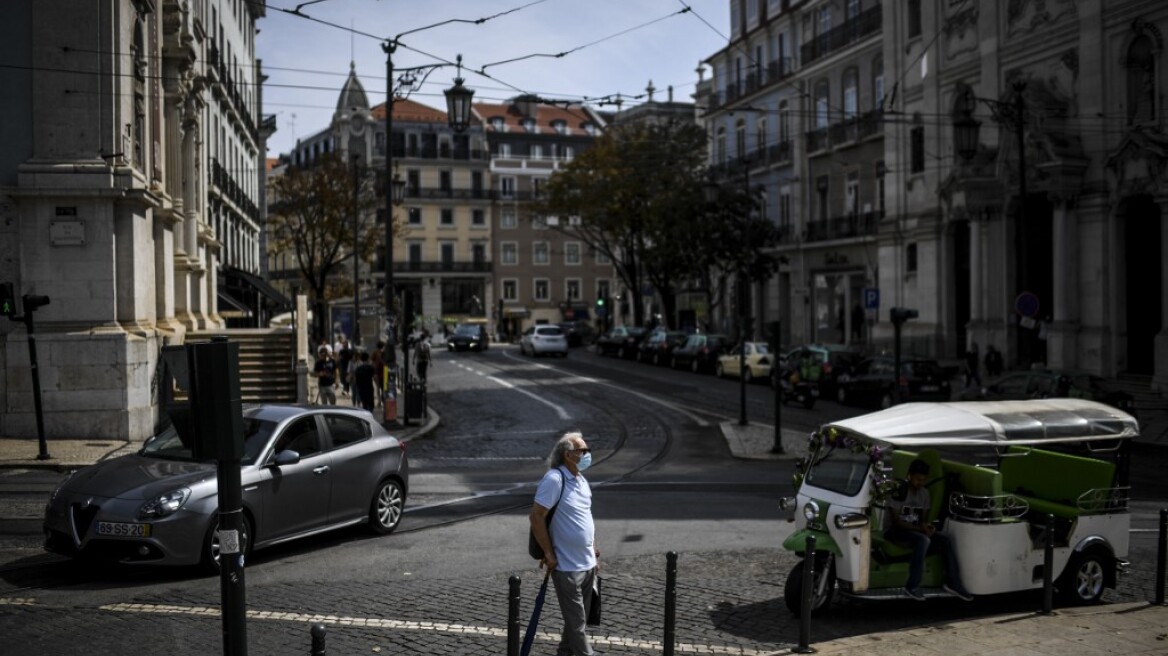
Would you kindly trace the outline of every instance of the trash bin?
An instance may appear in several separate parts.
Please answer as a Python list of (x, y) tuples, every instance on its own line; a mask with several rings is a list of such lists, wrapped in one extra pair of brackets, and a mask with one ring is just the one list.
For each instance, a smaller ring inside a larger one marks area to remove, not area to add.
[(426, 403), (426, 389), (424, 381), (412, 380), (407, 383), (404, 395), (405, 406), (404, 411), (406, 421), (417, 419), (420, 420), (427, 416)]

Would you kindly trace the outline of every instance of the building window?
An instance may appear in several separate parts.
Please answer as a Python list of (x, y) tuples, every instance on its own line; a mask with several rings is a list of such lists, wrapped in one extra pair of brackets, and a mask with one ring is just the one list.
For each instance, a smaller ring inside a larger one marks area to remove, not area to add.
[(815, 106), (815, 128), (818, 130), (824, 130), (828, 128), (830, 119), (829, 111), (830, 101), (830, 88), (827, 81), (821, 81), (816, 85)]
[(504, 176), (500, 178), (500, 197), (507, 199), (512, 199), (515, 197), (516, 179), (512, 176)]
[(779, 143), (788, 143), (791, 139), (791, 123), (790, 108), (788, 102), (784, 100), (779, 105), (778, 114), (779, 128)]
[(511, 158), (511, 145), (508, 143), (499, 143), (497, 150), (498, 157), (503, 158)]
[(562, 148), (563, 160), (566, 161), (572, 161), (574, 158), (574, 148), (571, 146), (565, 146)]
[(595, 263), (599, 265), (608, 265), (612, 263), (612, 261), (608, 253), (598, 250), (594, 252), (595, 258)]
[(580, 301), (582, 297), (581, 294), (581, 279), (576, 278), (565, 279), (565, 296), (568, 301)]
[(831, 17), (831, 7), (828, 5), (824, 5), (819, 8), (817, 12), (817, 36), (821, 36), (825, 35), (830, 31), (832, 22)]
[(504, 119), (505, 118), (496, 116), (497, 117), (491, 117), (490, 122), (492, 129), (499, 131), (504, 131), (505, 126)]
[(858, 171), (850, 171), (847, 175), (847, 182), (845, 204), (846, 202), (846, 213), (853, 217), (858, 216), (859, 212), (859, 175)]
[(421, 208), (415, 207), (410, 207), (408, 210), (408, 224), (414, 226), (418, 226), (422, 225), (422, 217)]
[(453, 209), (449, 208), (443, 208), (440, 212), (440, 226), (449, 227), (454, 226)]
[(486, 259), (486, 244), (479, 242), (472, 244), (472, 262), (476, 265), (481, 265), (485, 263)]
[(440, 171), (440, 190), (449, 196), (449, 193), (452, 189), (452, 173), (448, 170)]
[(543, 158), (543, 149), (542, 145), (536, 144), (531, 146), (531, 158), (535, 160), (539, 160)]
[(565, 121), (557, 119), (558, 120), (553, 120), (551, 124), (556, 133), (562, 135), (567, 133), (567, 125)]
[(747, 154), (746, 124), (743, 119), (739, 119), (736, 123), (735, 127), (736, 149), (736, 155), (740, 158), (745, 158)]
[(916, 126), (911, 129), (910, 136), (911, 142), (910, 165), (910, 171), (913, 173), (919, 173), (924, 171), (925, 167), (925, 135), (923, 126)]
[(484, 210), (480, 209), (473, 209), (472, 212), (472, 225), (480, 227), (485, 226), (485, 214)]
[(883, 217), (885, 213), (885, 178), (886, 168), (882, 160), (876, 163), (876, 178), (877, 208), (880, 216)]
[(767, 141), (767, 118), (763, 116), (756, 121), (756, 148), (761, 151), (766, 147)]
[(504, 279), (502, 282), (502, 299), (505, 301), (509, 301), (514, 302), (519, 300), (518, 279)]
[(501, 228), (508, 229), (513, 229), (517, 227), (517, 215), (515, 209), (504, 209), (501, 211), (500, 224)]
[(790, 234), (791, 226), (791, 199), (790, 187), (784, 187), (780, 190), (779, 199), (779, 225), (780, 233), (784, 235)]
[(422, 264), (423, 244), (415, 242), (408, 244), (408, 260), (411, 265), (416, 266)]
[(882, 111), (885, 95), (885, 87), (883, 65), (882, 57), (877, 57), (873, 63), (873, 109), (877, 111)]
[(515, 242), (501, 242), (501, 253), (500, 260), (503, 265), (518, 265), (518, 244)]
[(534, 280), (534, 299), (537, 301), (548, 301), (550, 297), (550, 287), (549, 280), (545, 278), (539, 278)]
[(537, 214), (533, 214), (531, 217), (532, 228), (536, 230), (542, 230), (547, 229), (548, 225), (548, 219), (542, 215)]
[(596, 290), (597, 298), (606, 298), (610, 296), (611, 286), (610, 280), (606, 279), (596, 279)]
[(532, 178), (533, 198), (536, 199), (540, 199), (544, 198), (545, 193), (544, 189), (548, 180), (544, 178)]
[(849, 21), (858, 18), (860, 11), (860, 7), (861, 3), (860, 0), (846, 0), (845, 9), (845, 21)]
[(921, 4), (920, 0), (907, 0), (906, 4), (907, 18), (907, 34), (909, 38), (920, 37), (922, 30)]
[(444, 269), (449, 270), (452, 266), (454, 261), (455, 245), (449, 242), (445, 242), (440, 244), (441, 261)]
[(828, 204), (829, 182), (829, 177), (825, 175), (816, 178), (816, 186), (818, 202), (818, 214), (819, 220), (824, 221), (828, 220)]
[(726, 130), (724, 126), (720, 126), (717, 131), (717, 134), (715, 148), (715, 164), (725, 164), (727, 161), (727, 149)]
[(1134, 39), (1128, 49), (1125, 64), (1127, 78), (1128, 124), (1148, 122), (1155, 119), (1156, 111), (1156, 72), (1154, 43), (1148, 35), (1140, 35)]
[(905, 269), (907, 273), (916, 273), (918, 269), (918, 249), (916, 243), (911, 243), (906, 245), (906, 251), (905, 255), (906, 259), (906, 265)]
[(546, 265), (550, 263), (549, 250), (549, 244), (545, 241), (538, 241), (533, 243), (533, 263), (537, 265)]
[(845, 72), (844, 77), (843, 104), (844, 120), (850, 120), (855, 119), (858, 113), (858, 88), (857, 71), (854, 69), (850, 69)]
[(565, 264), (568, 265), (581, 265), (581, 246), (579, 242), (568, 242), (564, 244)]

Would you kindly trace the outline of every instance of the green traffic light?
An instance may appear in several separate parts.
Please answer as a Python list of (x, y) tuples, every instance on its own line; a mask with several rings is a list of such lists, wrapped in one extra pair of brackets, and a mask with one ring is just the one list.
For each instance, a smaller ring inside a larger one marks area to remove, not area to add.
[(596, 305), (600, 306), (604, 306), (605, 302), (606, 301), (602, 298), (598, 298), (596, 301)]

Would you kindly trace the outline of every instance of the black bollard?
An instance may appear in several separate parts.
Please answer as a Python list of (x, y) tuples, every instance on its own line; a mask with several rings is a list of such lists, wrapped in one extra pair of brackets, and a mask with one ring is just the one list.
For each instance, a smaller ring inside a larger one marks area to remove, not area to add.
[(804, 565), (801, 605), (799, 635), (799, 644), (791, 653), (804, 654), (813, 653), (817, 651), (809, 646), (813, 596), (814, 594), (814, 566), (816, 543), (816, 537), (812, 535), (807, 535), (806, 542), (803, 567)]
[(1054, 545), (1054, 523), (1055, 519), (1053, 514), (1048, 513), (1046, 519), (1046, 528), (1044, 538), (1043, 594), (1041, 614), (1046, 615), (1053, 615), (1053, 567)]
[(310, 656), (326, 656), (326, 635), (327, 631), (324, 623), (317, 623), (312, 626), (310, 631), (312, 639), (312, 643)]
[(1158, 551), (1156, 576), (1155, 605), (1165, 605), (1165, 584), (1166, 570), (1168, 570), (1168, 509), (1160, 509), (1160, 518), (1158, 542)]
[(667, 553), (666, 592), (665, 605), (664, 647), (663, 656), (673, 656), (676, 642), (675, 627), (676, 603), (676, 596), (677, 562), (678, 554), (672, 551)]
[(507, 656), (518, 656), (520, 652), (520, 619), (519, 615), (520, 609), (520, 588), (521, 578), (517, 575), (512, 575), (509, 579), (507, 637)]

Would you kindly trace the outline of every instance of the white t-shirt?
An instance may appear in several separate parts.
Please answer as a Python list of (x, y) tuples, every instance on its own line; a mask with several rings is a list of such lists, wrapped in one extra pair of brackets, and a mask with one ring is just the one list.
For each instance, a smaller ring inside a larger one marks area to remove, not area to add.
[[(588, 483), (582, 474), (574, 476), (564, 467), (557, 467), (546, 472), (536, 491), (535, 502), (548, 509), (556, 508), (550, 527), (550, 534), (557, 560), (556, 570), (570, 572), (592, 570), (597, 564), (594, 545), (595, 529), (591, 512), (592, 494)], [(561, 480), (566, 484), (561, 498)]]

